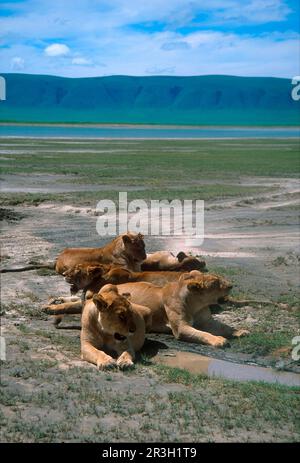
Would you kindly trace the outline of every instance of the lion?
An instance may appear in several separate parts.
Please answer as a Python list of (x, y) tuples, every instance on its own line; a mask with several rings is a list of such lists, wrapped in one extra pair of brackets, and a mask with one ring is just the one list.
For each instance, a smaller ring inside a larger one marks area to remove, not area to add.
[[(116, 286), (112, 285), (106, 285), (101, 290), (85, 303), (82, 315), (81, 344), (81, 358), (95, 365), (102, 370), (117, 367), (121, 369), (133, 367), (134, 363), (135, 353), (141, 349), (144, 343), (145, 337), (145, 323), (149, 322), (150, 310), (145, 307), (138, 306), (128, 300), (129, 294), (120, 295)], [(117, 359), (113, 358), (112, 353), (116, 353)]]
[(100, 264), (98, 263), (119, 265), (134, 271), (138, 271), (141, 270), (141, 264), (146, 258), (144, 235), (128, 232), (119, 236), (102, 248), (66, 248), (59, 254), (56, 260), (55, 269), (58, 273), (62, 274), (66, 271), (81, 263)]
[(203, 274), (198, 271), (194, 270), (180, 276), (179, 280), (166, 284), (163, 288), (146, 282), (127, 283), (116, 286), (120, 293), (127, 292), (131, 294), (130, 301), (150, 308), (152, 316), (152, 323), (150, 331), (167, 333), (172, 332), (177, 340), (204, 344), (216, 347), (224, 347), (230, 338), (243, 336), (249, 333), (245, 330), (237, 330), (213, 318), (209, 306), (217, 303), (219, 299), (228, 296), (232, 286), (225, 278), (212, 274)]
[(176, 258), (173, 253), (168, 251), (158, 251), (151, 254), (147, 254), (147, 258), (142, 262), (141, 267), (141, 271), (185, 271), (198, 270), (202, 271), (206, 269), (206, 262), (195, 257), (188, 256), (183, 252), (178, 253)]
[[(217, 303), (219, 299), (227, 297), (232, 287), (231, 283), (224, 278), (214, 274), (204, 274), (196, 270), (187, 273), (183, 273), (177, 281), (169, 282), (165, 286), (160, 287), (148, 282), (141, 282), (125, 283), (116, 285), (120, 294), (130, 293), (130, 302), (150, 309), (151, 315), (151, 325), (147, 324), (147, 331), (162, 333), (172, 333), (178, 339), (182, 341), (193, 342), (219, 347), (225, 346), (230, 338), (239, 337), (249, 333), (245, 330), (237, 330), (213, 318), (209, 306)], [(68, 311), (58, 307), (46, 312), (52, 314), (75, 313), (71, 309)]]
[[(80, 264), (68, 270), (63, 274), (67, 283), (71, 284), (71, 294), (74, 295), (80, 290), (84, 291), (83, 299), (91, 297), (91, 295), (99, 291), (104, 285), (109, 283), (115, 285), (125, 283), (140, 281), (145, 281), (158, 286), (163, 286), (167, 283), (178, 280), (184, 272), (161, 271), (159, 272), (133, 272), (125, 268), (107, 264), (100, 264), (92, 265), (87, 263)], [(83, 306), (82, 298), (70, 297), (59, 297), (51, 300), (48, 305), (44, 307), (45, 311), (52, 315), (57, 315), (62, 314), (60, 318), (57, 318), (55, 324), (57, 325), (61, 322), (63, 314), (70, 313), (80, 313)]]
[(123, 267), (117, 267), (113, 265), (106, 265), (100, 264), (96, 265), (80, 264), (69, 270), (63, 274), (67, 283), (71, 284), (71, 292), (74, 294), (81, 289), (96, 292), (100, 290), (101, 286), (107, 283), (114, 284), (143, 281), (149, 282), (159, 286), (164, 286), (167, 282), (177, 281), (184, 272), (170, 271), (150, 271), (134, 272)]
[[(104, 285), (109, 283), (114, 285), (130, 282), (141, 282), (143, 281), (152, 283), (158, 286), (163, 286), (169, 282), (177, 281), (184, 272), (168, 271), (155, 271), (133, 272), (125, 268), (107, 264), (100, 264), (94, 265), (84, 264), (80, 264), (68, 270), (63, 274), (67, 283), (71, 284), (71, 294), (75, 294), (80, 290), (84, 290), (84, 297), (91, 297), (91, 294), (98, 292)], [(62, 314), (71, 313), (73, 308), (75, 310), (73, 313), (80, 313), (80, 309), (83, 305), (81, 298), (67, 297), (59, 297), (52, 300), (44, 309), (48, 308), (48, 313), (52, 314), (58, 314), (61, 308)], [(63, 318), (57, 319), (58, 324)]]

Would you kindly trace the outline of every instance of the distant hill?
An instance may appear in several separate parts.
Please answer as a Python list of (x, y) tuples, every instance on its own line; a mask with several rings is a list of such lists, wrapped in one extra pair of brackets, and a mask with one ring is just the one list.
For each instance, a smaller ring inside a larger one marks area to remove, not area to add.
[(138, 77), (124, 76), (113, 76), (90, 78), (66, 78), (43, 75), (15, 74), (1, 74), (7, 81), (6, 101), (0, 101), (0, 121), (25, 122), (72, 122), (180, 124), (218, 125), (300, 125), (299, 104), (291, 99), (291, 80), (282, 78), (240, 77), (215, 75), (183, 77), (161, 76)]

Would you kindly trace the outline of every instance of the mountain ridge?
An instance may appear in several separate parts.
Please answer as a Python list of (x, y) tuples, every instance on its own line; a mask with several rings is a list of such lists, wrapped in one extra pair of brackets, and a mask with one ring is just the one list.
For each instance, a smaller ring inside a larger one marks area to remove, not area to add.
[(296, 125), (300, 124), (299, 104), (291, 98), (292, 85), (290, 79), (271, 77), (245, 77), (221, 75), (193, 76), (113, 76), (70, 78), (48, 75), (3, 73), (6, 83), (6, 101), (0, 101), (0, 121), (17, 122), (27, 122), (106, 123), (200, 125)]

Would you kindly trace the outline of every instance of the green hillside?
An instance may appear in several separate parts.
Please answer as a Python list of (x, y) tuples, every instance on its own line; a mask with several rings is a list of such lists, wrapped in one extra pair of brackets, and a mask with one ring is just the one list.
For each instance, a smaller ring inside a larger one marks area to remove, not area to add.
[(16, 74), (1, 74), (6, 80), (7, 90), (6, 101), (0, 101), (0, 121), (23, 122), (71, 122), (181, 124), (218, 125), (294, 125), (300, 124), (299, 103), (291, 99), (291, 83), (290, 79), (223, 76), (198, 76), (186, 77), (156, 76), (146, 77), (114, 76), (90, 78), (66, 78), (42, 75)]

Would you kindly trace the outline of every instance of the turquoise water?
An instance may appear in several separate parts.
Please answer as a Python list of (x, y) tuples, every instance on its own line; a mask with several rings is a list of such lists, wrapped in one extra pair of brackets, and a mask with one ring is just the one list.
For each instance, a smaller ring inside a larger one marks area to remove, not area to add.
[(49, 138), (53, 137), (72, 138), (121, 138), (125, 139), (129, 138), (167, 139), (220, 138), (292, 138), (300, 136), (300, 128), (165, 128), (107, 127), (83, 127), (43, 126), (33, 126), (11, 125), (9, 126), (0, 126), (0, 137), (20, 137)]

